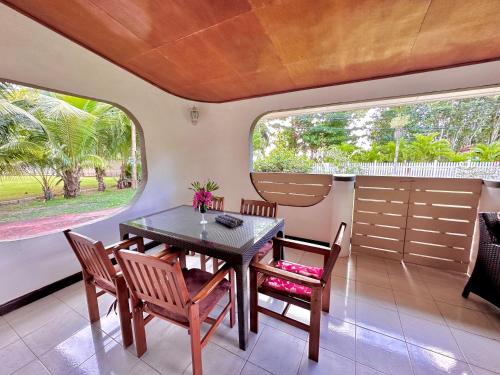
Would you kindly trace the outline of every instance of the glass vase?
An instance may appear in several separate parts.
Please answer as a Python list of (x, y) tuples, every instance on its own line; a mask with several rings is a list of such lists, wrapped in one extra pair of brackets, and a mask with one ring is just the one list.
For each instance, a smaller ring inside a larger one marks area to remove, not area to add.
[(199, 210), (201, 214), (201, 219), (200, 224), (203, 225), (207, 224), (208, 222), (205, 218), (205, 214), (207, 210), (206, 207), (206, 205), (201, 205), (199, 209)]

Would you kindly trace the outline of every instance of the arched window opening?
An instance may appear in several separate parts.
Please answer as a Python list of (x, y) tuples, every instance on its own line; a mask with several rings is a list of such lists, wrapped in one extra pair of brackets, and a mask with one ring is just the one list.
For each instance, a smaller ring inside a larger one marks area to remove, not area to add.
[(141, 132), (137, 125), (125, 111), (110, 103), (0, 81), (0, 240), (15, 240), (54, 232), (111, 216), (129, 204), (134, 198), (144, 182), (142, 170)]
[(264, 115), (256, 122), (251, 134), (252, 170), (256, 172), (270, 172), (373, 175), (500, 179), (500, 88), (486, 88), (461, 92), (445, 93), (416, 97), (400, 98), (369, 102), (344, 104), (271, 113)]

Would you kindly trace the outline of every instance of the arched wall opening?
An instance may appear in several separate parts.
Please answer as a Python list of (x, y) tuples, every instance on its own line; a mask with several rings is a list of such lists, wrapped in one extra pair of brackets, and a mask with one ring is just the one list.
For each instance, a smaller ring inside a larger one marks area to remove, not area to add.
[(12, 241), (59, 232), (109, 218), (133, 204), (140, 196), (146, 183), (147, 174), (143, 132), (139, 123), (129, 111), (118, 105), (98, 100), (5, 80), (0, 80), (0, 203), (0, 241)]

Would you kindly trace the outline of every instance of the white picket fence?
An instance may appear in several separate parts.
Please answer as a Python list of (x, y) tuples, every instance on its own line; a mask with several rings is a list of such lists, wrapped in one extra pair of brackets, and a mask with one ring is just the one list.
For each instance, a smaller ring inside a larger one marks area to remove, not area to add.
[(439, 162), (438, 161), (425, 163), (410, 162), (396, 163), (380, 163), (376, 162), (370, 163), (360, 163), (348, 162), (337, 166), (329, 163), (318, 163), (313, 166), (312, 173), (329, 174), (347, 174), (386, 176), (430, 177), (453, 178), (478, 178), (500, 180), (500, 162)]

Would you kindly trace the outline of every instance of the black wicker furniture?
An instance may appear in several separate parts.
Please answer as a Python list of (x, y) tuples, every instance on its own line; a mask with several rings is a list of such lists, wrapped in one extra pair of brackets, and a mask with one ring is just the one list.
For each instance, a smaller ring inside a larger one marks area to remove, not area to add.
[(479, 213), (479, 221), (480, 235), (479, 246), (476, 264), (469, 280), (464, 289), (462, 296), (466, 299), (471, 292), (500, 307), (500, 217), (500, 213), (492, 212)]

